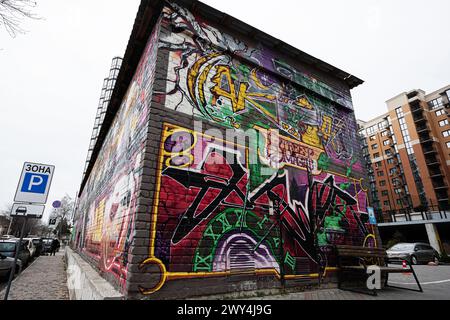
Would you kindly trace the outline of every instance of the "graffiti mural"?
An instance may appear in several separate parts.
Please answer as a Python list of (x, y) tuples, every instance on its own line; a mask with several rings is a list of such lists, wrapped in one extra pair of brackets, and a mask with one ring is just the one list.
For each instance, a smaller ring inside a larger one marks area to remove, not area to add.
[[(318, 168), (307, 175), (308, 164), (294, 163), (282, 159), (275, 165), (266, 159), (266, 153), (259, 153), (257, 164), (249, 162), (249, 155), (259, 149), (266, 149), (271, 143), (270, 138), (262, 128), (263, 148), (257, 140), (246, 147), (171, 124), (165, 124), (161, 144), (157, 189), (158, 195), (154, 208), (153, 234), (150, 263), (157, 263), (164, 272), (163, 281), (182, 277), (221, 275), (238, 270), (254, 270), (258, 273), (271, 273), (279, 277), (281, 272), (287, 277), (302, 277), (316, 273), (320, 267), (327, 268), (327, 258), (321, 248), (325, 248), (329, 245), (362, 243), (371, 232), (368, 228), (367, 195), (360, 182), (348, 176), (326, 172)], [(319, 159), (320, 152), (297, 141), (297, 153), (309, 153)], [(143, 288), (143, 293), (150, 294), (161, 288), (161, 284), (156, 288)], [(278, 147), (286, 149), (286, 140), (281, 139)]]
[(334, 88), (295, 68), (261, 45), (245, 43), (207, 24), (175, 4), (169, 4), (164, 9), (159, 49), (168, 55), (166, 90), (153, 93), (169, 109), (237, 133), (256, 131), (258, 137), (243, 143), (166, 122), (164, 126), (160, 144), (158, 167), (156, 174), (156, 196), (153, 209), (149, 258), (140, 267), (157, 266), (161, 275), (159, 283), (149, 288), (141, 287), (141, 293), (149, 295), (160, 290), (166, 282), (177, 279), (222, 276), (250, 270), (254, 273), (288, 279), (321, 277), (334, 267), (329, 248), (337, 244), (375, 246), (372, 227), (368, 223), (368, 197), (360, 178), (362, 170), (355, 118), (349, 92)]
[[(288, 64), (281, 61), (273, 53), (262, 47), (256, 45), (252, 47), (204, 23), (199, 22), (191, 13), (174, 4), (172, 9), (166, 8), (164, 24), (168, 29), (177, 31), (161, 37), (160, 48), (169, 51), (170, 57), (166, 92), (159, 93), (169, 98), (168, 108), (199, 117), (230, 128), (243, 129), (253, 128), (255, 124), (264, 127), (276, 127), (292, 137), (309, 145), (325, 149), (338, 163), (343, 164), (357, 154), (356, 145), (356, 123), (347, 121), (348, 115), (352, 113), (351, 99), (349, 93), (334, 89), (319, 81), (305, 75)], [(359, 162), (353, 170), (362, 171)]]
[(84, 241), (80, 246), (85, 254), (95, 261), (99, 269), (116, 277), (123, 287), (126, 281), (129, 249), (132, 242), (132, 232), (134, 228), (134, 216), (140, 182), (139, 176), (146, 139), (148, 122), (150, 96), (154, 78), (159, 29), (157, 26), (149, 41), (132, 82), (108, 134), (80, 198), (77, 213), (83, 219), (76, 219), (80, 225), (76, 228), (84, 231)]

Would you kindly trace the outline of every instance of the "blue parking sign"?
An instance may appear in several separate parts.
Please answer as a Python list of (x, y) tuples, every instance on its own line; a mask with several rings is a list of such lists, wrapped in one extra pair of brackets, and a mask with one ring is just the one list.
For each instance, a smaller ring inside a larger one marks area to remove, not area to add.
[(24, 192), (41, 194), (45, 194), (46, 188), (48, 181), (48, 175), (45, 175), (33, 173), (26, 173), (25, 176), (24, 181), (22, 185), (21, 191)]
[(36, 205), (41, 204), (46, 204), (55, 168), (55, 166), (28, 162), (25, 162), (22, 171), (17, 188), (14, 200), (15, 203), (30, 204)]

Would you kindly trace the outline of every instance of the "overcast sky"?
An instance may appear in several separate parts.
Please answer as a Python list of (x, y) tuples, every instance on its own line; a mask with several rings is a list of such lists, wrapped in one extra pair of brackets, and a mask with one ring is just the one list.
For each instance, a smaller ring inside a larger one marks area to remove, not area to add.
[[(123, 56), (140, 0), (35, 0), (39, 3), (36, 12), (42, 19), (24, 23), (29, 33), (12, 38), (0, 28), (0, 166), (2, 174), (0, 181), (0, 209), (12, 203), (23, 162), (27, 161), (57, 165), (47, 207), (47, 220), (52, 202), (68, 194), (74, 198), (79, 187), (103, 79), (107, 73), (113, 56)], [(402, 92), (419, 87), (429, 92), (450, 84), (450, 0), (364, 0), (317, 0), (313, 1), (283, 0), (203, 0), (208, 4), (266, 32), (308, 53), (365, 80), (365, 84), (352, 91), (357, 118), (368, 120), (386, 111), (385, 101)]]

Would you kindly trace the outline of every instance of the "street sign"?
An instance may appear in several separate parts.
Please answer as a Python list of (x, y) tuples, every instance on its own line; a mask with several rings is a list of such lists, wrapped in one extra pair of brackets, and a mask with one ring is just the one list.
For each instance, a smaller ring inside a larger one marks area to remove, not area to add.
[(54, 166), (31, 163), (26, 162), (23, 167), (22, 173), (19, 182), (14, 200), (16, 202), (39, 204), (44, 204), (46, 203), (55, 168)]
[(374, 212), (374, 208), (370, 207), (368, 207), (369, 221), (370, 224), (373, 225), (377, 225), (377, 222), (376, 217)]
[(61, 201), (54, 201), (52, 205), (54, 209), (55, 208), (56, 209), (61, 207), (62, 204)]
[(49, 221), (49, 225), (56, 225), (57, 219), (58, 218), (51, 218)]
[(29, 217), (30, 218), (38, 218), (38, 219), (42, 218), (45, 209), (45, 205), (35, 205), (23, 204), (15, 203), (12, 208), (11, 213), (10, 215), (15, 217), (20, 216), (24, 217), (25, 216)]

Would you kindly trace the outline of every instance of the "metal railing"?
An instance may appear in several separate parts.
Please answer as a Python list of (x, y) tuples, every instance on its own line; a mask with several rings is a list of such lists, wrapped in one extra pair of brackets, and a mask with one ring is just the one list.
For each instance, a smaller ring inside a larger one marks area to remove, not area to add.
[(402, 222), (423, 221), (427, 221), (446, 220), (450, 219), (450, 208), (445, 209), (439, 206), (430, 206), (427, 210), (415, 211), (410, 208), (399, 210), (393, 210), (385, 212), (381, 215), (379, 215), (378, 223), (391, 223)]

